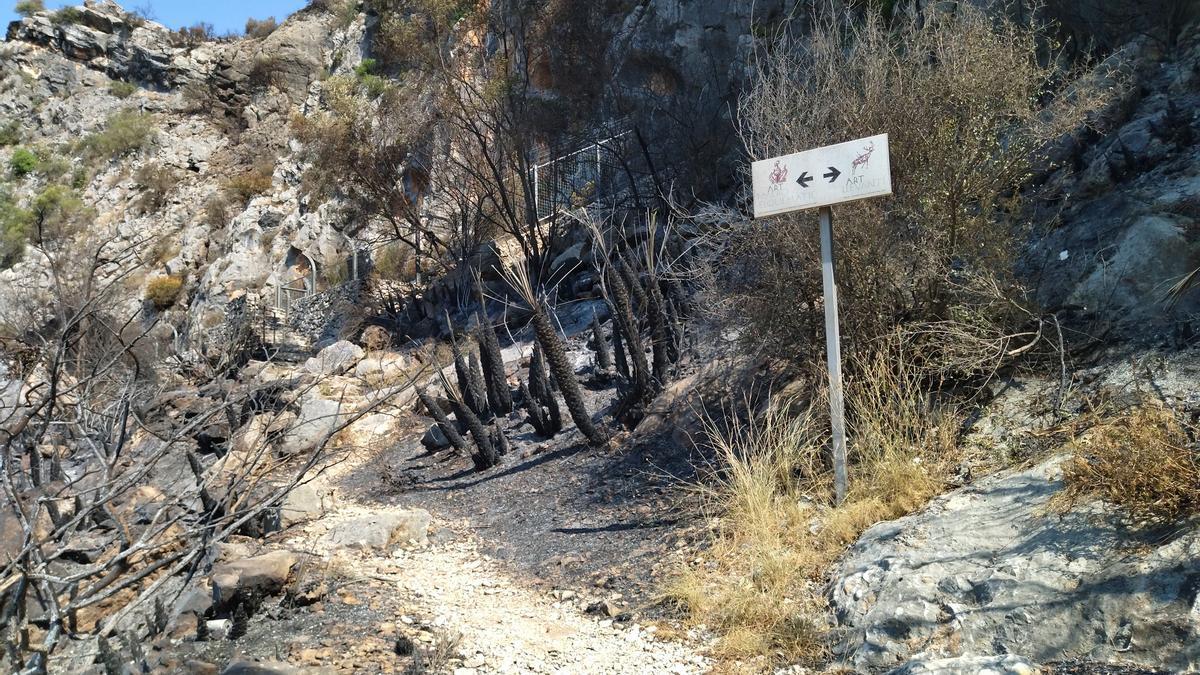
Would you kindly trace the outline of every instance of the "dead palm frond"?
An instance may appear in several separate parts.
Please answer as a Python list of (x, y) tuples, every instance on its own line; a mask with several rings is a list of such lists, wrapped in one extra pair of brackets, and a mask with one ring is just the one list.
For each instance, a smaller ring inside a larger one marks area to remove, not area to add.
[(1176, 305), (1185, 294), (1194, 287), (1200, 286), (1200, 267), (1186, 275), (1177, 283), (1168, 290), (1165, 298), (1170, 308)]

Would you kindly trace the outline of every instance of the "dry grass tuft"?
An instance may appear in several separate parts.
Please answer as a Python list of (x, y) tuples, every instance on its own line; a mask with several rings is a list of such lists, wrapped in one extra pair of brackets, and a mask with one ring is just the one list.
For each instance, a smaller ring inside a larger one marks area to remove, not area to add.
[(779, 401), (748, 422), (708, 422), (707, 437), (723, 464), (713, 479), (697, 488), (716, 518), (711, 546), (701, 560), (691, 562), (672, 578), (665, 593), (682, 607), (691, 623), (707, 625), (722, 634), (715, 655), (733, 660), (765, 655), (779, 662), (816, 661), (826, 655), (827, 614), (822, 588), (827, 569), (863, 530), (879, 521), (903, 516), (942, 491), (957, 457), (958, 415), (929, 409), (913, 368), (904, 360), (877, 356), (862, 364), (862, 377), (848, 384), (846, 394), (852, 420), (849, 495), (844, 505), (833, 507), (833, 477), (825, 459), (828, 434), (822, 423), (827, 417), (823, 396), (802, 407)]
[(1159, 402), (1148, 400), (1097, 425), (1071, 444), (1075, 456), (1062, 467), (1066, 488), (1055, 505), (1063, 509), (1086, 497), (1095, 497), (1124, 509), (1136, 523), (1154, 525), (1168, 524), (1200, 512), (1200, 455), (1195, 444), (1196, 430), (1183, 421), (1179, 415)]
[(161, 311), (173, 306), (182, 294), (183, 278), (176, 276), (159, 276), (149, 280), (147, 284), (144, 297), (147, 302), (155, 309)]

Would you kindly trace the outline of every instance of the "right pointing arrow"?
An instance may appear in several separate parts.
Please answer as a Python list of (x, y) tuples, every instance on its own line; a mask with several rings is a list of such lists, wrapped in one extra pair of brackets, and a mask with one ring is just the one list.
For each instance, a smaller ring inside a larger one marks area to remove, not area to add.
[(835, 167), (829, 166), (829, 172), (822, 176), (829, 179), (829, 183), (833, 183), (839, 177), (841, 172)]

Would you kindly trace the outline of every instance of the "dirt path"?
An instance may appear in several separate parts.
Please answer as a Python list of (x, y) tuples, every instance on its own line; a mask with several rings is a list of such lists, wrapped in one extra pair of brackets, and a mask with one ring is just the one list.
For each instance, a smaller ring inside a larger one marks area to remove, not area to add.
[(409, 551), (389, 564), (403, 572), (397, 587), (451, 639), (458, 639), (458, 652), (465, 657), (463, 667), (479, 673), (697, 673), (705, 671), (706, 660), (682, 643), (655, 639), (653, 627), (615, 624), (612, 619), (585, 615), (570, 592), (547, 593), (529, 589), (509, 576), (496, 561), (480, 554), (476, 542), (466, 541), (423, 550)]
[[(332, 613), (365, 607), (371, 616), (355, 618), (363, 633), (397, 640), (401, 655), (409, 648), (421, 655), (429, 670), (464, 675), (491, 673), (657, 673), (706, 673), (710, 662), (700, 654), (700, 640), (659, 639), (656, 626), (642, 624), (624, 610), (626, 599), (613, 589), (598, 586), (579, 590), (563, 589), (520, 572), (513, 564), (488, 554), (497, 544), (482, 537), (469, 519), (432, 519), (429, 544), (400, 544), (390, 549), (331, 550), (324, 538), (331, 532), (345, 531), (357, 519), (400, 507), (381, 504), (377, 492), (364, 491), (356, 478), (370, 467), (379, 468), (380, 456), (362, 456), (344, 464), (324, 480), (338, 486), (336, 506), (324, 516), (295, 531), (281, 543), (294, 550), (306, 551), (330, 560), (335, 580), (326, 603)], [(344, 671), (346, 662), (338, 658), (340, 640), (323, 640), (317, 649), (292, 649), (305, 665), (333, 665)], [(391, 669), (360, 665), (353, 672), (386, 672)], [(378, 648), (365, 657), (383, 659)], [(406, 500), (405, 507), (421, 504)]]

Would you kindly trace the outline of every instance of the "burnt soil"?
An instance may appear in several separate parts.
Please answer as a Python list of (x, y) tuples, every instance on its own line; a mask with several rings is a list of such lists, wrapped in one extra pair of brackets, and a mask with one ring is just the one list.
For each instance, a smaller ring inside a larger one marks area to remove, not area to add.
[[(682, 486), (693, 480), (700, 458), (690, 444), (680, 442), (667, 430), (635, 441), (611, 421), (618, 394), (611, 384), (597, 382), (589, 366), (578, 373), (592, 418), (622, 439), (603, 448), (590, 448), (561, 408), (566, 428), (551, 440), (538, 436), (520, 408), (503, 420), (512, 448), (497, 467), (478, 472), (470, 459), (449, 449), (430, 453), (421, 444), (422, 426), (358, 470), (375, 475), (346, 477), (354, 483), (371, 485), (360, 501), (427, 509), (438, 519), (472, 531), (482, 541), (482, 551), (506, 563), (533, 586), (568, 589), (598, 586), (621, 594), (636, 614), (661, 615), (666, 609), (657, 599), (657, 582), (667, 570), (669, 554), (687, 549), (695, 538), (697, 506)], [(585, 349), (582, 337), (573, 337), (570, 345), (575, 355)]]

